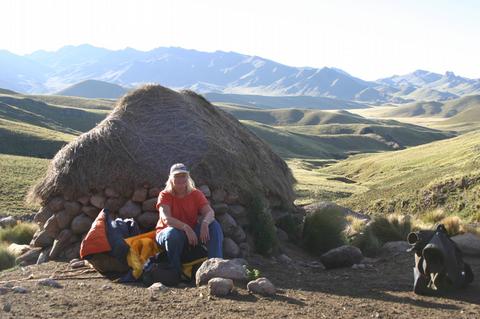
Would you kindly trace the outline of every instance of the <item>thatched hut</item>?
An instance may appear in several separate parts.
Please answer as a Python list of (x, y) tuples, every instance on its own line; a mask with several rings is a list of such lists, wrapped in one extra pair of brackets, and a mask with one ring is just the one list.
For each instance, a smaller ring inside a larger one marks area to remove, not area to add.
[[(122, 217), (134, 217), (145, 229), (152, 228), (157, 217), (154, 207), (155, 198), (166, 182), (169, 168), (173, 163), (182, 162), (190, 167), (193, 179), (210, 198), (211, 202), (223, 213), (235, 210), (232, 216), (245, 219), (245, 214), (241, 208), (247, 206), (251, 193), (259, 194), (266, 199), (272, 209), (291, 210), (294, 197), (292, 174), (284, 161), (272, 151), (268, 145), (249, 131), (230, 115), (216, 108), (201, 96), (189, 91), (177, 92), (158, 85), (147, 85), (121, 98), (109, 116), (94, 128), (61, 149), (52, 160), (45, 177), (32, 189), (29, 198), (41, 202), (42, 207), (35, 219), (42, 227), (33, 240), (34, 245), (44, 247), (54, 246), (52, 257), (58, 257), (69, 245), (72, 257), (82, 236), (101, 208), (107, 207)], [(245, 236), (240, 235), (240, 241), (245, 241)], [(63, 238), (59, 244), (59, 237)]]

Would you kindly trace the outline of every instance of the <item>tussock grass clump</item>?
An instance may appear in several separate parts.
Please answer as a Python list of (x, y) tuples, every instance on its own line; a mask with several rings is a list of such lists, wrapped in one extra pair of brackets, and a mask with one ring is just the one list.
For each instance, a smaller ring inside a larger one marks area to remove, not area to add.
[(480, 222), (480, 211), (479, 211), (475, 213), (471, 216), (471, 220), (474, 222), (478, 222), (476, 223)]
[(38, 230), (38, 225), (34, 223), (20, 223), (12, 227), (0, 229), (0, 242), (14, 243), (21, 244), (29, 244), (34, 234)]
[(338, 247), (346, 243), (344, 232), (346, 221), (342, 212), (332, 207), (319, 209), (308, 214), (305, 219), (303, 233), (303, 243), (305, 248), (313, 254), (320, 255), (331, 249)]
[(248, 216), (250, 224), (249, 228), (255, 240), (255, 250), (261, 254), (271, 254), (278, 244), (274, 221), (270, 213), (266, 208), (265, 200), (260, 195), (254, 195), (250, 201), (249, 212)]
[(8, 251), (7, 246), (8, 245), (3, 244), (1, 245), (0, 246), (0, 271), (6, 269), (11, 268), (11, 267), (15, 266), (15, 256)]
[(444, 225), (446, 229), (449, 236), (454, 236), (465, 232), (464, 225), (462, 221), (458, 216), (453, 215), (443, 218), (439, 223)]
[(301, 237), (302, 220), (301, 218), (297, 218), (289, 214), (283, 217), (277, 221), (277, 226), (288, 234), (290, 240), (297, 241), (299, 241)]
[(443, 219), (447, 217), (447, 215), (443, 209), (439, 208), (436, 209), (428, 212), (422, 215), (420, 219), (424, 223), (433, 225), (437, 224)]
[(349, 238), (355, 237), (356, 236), (364, 232), (365, 229), (367, 224), (367, 220), (363, 219), (350, 215), (345, 217), (346, 220), (348, 224), (345, 230), (345, 235)]
[(353, 241), (354, 245), (361, 249), (362, 253), (368, 256), (375, 256), (384, 243), (391, 241), (405, 241), (408, 235), (412, 230), (412, 225), (410, 217), (401, 215), (392, 214), (386, 217), (384, 216), (377, 216), (367, 225), (364, 232)]

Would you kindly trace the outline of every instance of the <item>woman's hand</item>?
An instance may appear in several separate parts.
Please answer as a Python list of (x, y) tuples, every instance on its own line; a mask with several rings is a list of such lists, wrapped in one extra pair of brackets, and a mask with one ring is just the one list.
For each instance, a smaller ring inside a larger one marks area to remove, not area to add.
[(209, 240), (209, 227), (208, 223), (204, 222), (201, 223), (200, 235), (200, 239), (203, 244), (206, 244)]
[(184, 223), (183, 229), (185, 232), (190, 246), (196, 246), (198, 243), (198, 239), (196, 234), (189, 225), (185, 224)]

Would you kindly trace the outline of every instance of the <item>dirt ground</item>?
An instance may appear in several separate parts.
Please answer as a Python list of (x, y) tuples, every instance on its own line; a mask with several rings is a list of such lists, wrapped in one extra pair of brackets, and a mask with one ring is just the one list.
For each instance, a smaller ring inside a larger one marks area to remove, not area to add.
[[(0, 287), (10, 287), (2, 290), (0, 297), (0, 318), (188, 318), (244, 318), (248, 317), (269, 318), (480, 318), (480, 282), (478, 278), (466, 289), (446, 297), (435, 297), (419, 296), (411, 292), (413, 256), (408, 253), (401, 253), (374, 261), (363, 269), (348, 268), (327, 270), (315, 265), (315, 259), (307, 256), (294, 256), (296, 262), (288, 264), (257, 256), (250, 261), (251, 265), (261, 270), (263, 275), (270, 279), (278, 289), (276, 297), (265, 297), (249, 294), (244, 285), (236, 286), (236, 291), (226, 298), (209, 297), (206, 288), (197, 288), (193, 286), (185, 286), (178, 288), (169, 288), (167, 292), (153, 294), (140, 284), (120, 284), (111, 282), (89, 268), (71, 270), (66, 263), (53, 262), (0, 272)], [(37, 280), (50, 277), (56, 278), (63, 288), (39, 286)], [(466, 258), (476, 275), (480, 278), (480, 258)], [(12, 286), (20, 286), (27, 289), (27, 293), (16, 293), (11, 291)]]

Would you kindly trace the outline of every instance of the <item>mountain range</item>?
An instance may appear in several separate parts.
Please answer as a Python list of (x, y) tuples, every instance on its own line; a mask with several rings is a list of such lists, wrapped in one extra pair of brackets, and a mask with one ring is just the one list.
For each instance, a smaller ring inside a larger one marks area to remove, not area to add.
[(130, 48), (119, 50), (110, 50), (85, 44), (77, 46), (66, 46), (54, 52), (38, 51), (22, 56), (16, 55), (4, 50), (0, 50), (0, 87), (24, 93), (56, 93), (85, 80), (100, 80), (129, 89), (144, 83), (156, 83), (176, 89), (191, 89), (201, 93), (280, 96), (301, 96), (322, 97), (367, 103), (404, 103), (416, 101), (444, 101), (464, 95), (480, 94), (480, 79), (468, 79), (447, 71), (444, 75), (422, 70), (418, 70), (406, 75), (398, 75), (374, 81), (365, 81), (337, 68), (290, 67), (264, 58), (223, 51), (207, 52), (171, 47), (161, 47), (148, 51), (141, 51)]

